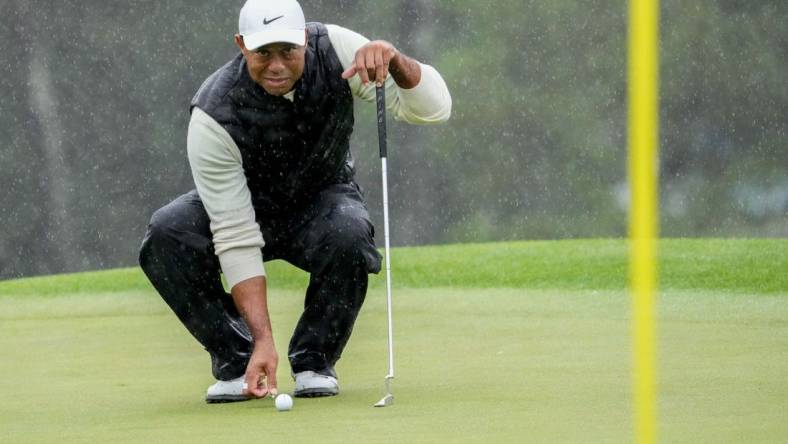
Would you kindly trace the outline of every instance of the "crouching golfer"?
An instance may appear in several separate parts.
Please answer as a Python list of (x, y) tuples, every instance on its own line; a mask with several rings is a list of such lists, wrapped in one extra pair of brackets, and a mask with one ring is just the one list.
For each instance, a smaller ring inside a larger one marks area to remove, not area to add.
[[(305, 22), (302, 10), (296, 0), (248, 0), (241, 10), (236, 43), (241, 52), (209, 77), (193, 98), (186, 146), (196, 188), (153, 213), (138, 259), (146, 275), (183, 324), (210, 354), (215, 383), (207, 389), (207, 402), (230, 402), (262, 397), (276, 390), (277, 355), (268, 314), (264, 261), (283, 259), (311, 274), (303, 311), (289, 344), (288, 356), (295, 381), (295, 397), (335, 396), (339, 391), (335, 366), (350, 335), (367, 290), (368, 274), (380, 271), (381, 258), (374, 245), (372, 227), (363, 196), (355, 182), (349, 142), (353, 126), (353, 96), (369, 102), (374, 100), (376, 84), (385, 84), (388, 108), (397, 119), (418, 125), (447, 121), (451, 111), (451, 97), (438, 71), (407, 57), (386, 41), (371, 41), (343, 27)], [(232, 294), (224, 292), (219, 273), (223, 273)]]

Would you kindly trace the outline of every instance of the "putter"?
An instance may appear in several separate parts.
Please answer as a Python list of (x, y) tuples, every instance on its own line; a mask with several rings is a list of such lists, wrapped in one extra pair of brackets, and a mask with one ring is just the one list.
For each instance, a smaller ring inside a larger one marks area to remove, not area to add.
[(386, 395), (373, 406), (375, 407), (385, 407), (393, 404), (393, 396), (391, 392), (391, 381), (394, 377), (393, 350), (392, 309), (390, 262), (390, 241), (388, 211), (387, 168), (387, 151), (385, 90), (384, 86), (376, 86), (377, 120), (382, 171), (382, 184), (384, 219), (385, 254), (386, 276), (387, 304), (388, 332), (388, 360), (389, 366), (388, 373), (385, 378)]

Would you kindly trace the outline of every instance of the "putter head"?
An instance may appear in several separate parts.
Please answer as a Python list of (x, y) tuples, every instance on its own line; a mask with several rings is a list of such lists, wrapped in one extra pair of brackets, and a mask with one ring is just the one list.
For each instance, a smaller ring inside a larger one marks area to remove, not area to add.
[(386, 391), (387, 394), (379, 401), (375, 405), (374, 403), (374, 407), (384, 407), (389, 406), (393, 404), (393, 396), (391, 392), (391, 381), (393, 378), (393, 374), (388, 374), (385, 379)]
[(374, 403), (374, 407), (384, 407), (389, 406), (393, 404), (393, 395), (389, 393), (385, 396), (379, 401), (375, 404)]

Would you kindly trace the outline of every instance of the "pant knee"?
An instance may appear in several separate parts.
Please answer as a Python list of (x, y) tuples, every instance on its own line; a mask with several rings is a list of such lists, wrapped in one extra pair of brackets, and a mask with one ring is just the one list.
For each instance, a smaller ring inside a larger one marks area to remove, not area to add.
[(181, 211), (176, 201), (155, 211), (151, 217), (147, 227), (146, 233), (141, 244), (138, 260), (143, 270), (157, 259), (161, 259), (165, 256), (180, 257), (187, 255), (198, 257), (208, 257), (210, 261), (214, 260), (212, 237), (209, 229), (199, 216), (188, 212)]
[(148, 222), (148, 226), (145, 232), (145, 236), (142, 240), (142, 247), (140, 248), (140, 252), (149, 251), (152, 245), (161, 241), (167, 229), (167, 225), (166, 207), (162, 207), (155, 211)]
[(140, 257), (141, 259), (152, 250), (160, 250), (176, 249), (183, 253), (189, 251), (203, 253), (213, 253), (213, 245), (209, 219), (195, 191), (181, 196), (153, 213), (148, 224), (146, 233), (141, 246)]
[(146, 233), (142, 241), (138, 258), (140, 265), (144, 268), (148, 258), (151, 254), (155, 246), (161, 243), (166, 229), (165, 218), (163, 212), (164, 208), (161, 208), (153, 213), (147, 227)]
[(361, 266), (365, 268), (367, 272), (371, 272), (375, 273), (379, 271), (381, 258), (374, 245), (372, 228), (366, 220), (349, 220), (335, 226), (335, 230), (330, 237), (332, 242), (332, 249), (334, 252), (334, 259), (346, 266)]

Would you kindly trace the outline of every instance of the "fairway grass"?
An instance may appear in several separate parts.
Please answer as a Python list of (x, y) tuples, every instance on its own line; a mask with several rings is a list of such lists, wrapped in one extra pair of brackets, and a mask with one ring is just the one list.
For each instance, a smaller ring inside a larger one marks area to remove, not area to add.
[[(0, 405), (0, 442), (425, 442), (632, 442), (629, 296), (615, 284), (625, 249), (618, 241), (565, 241), (552, 243), (558, 251), (578, 250), (575, 256), (551, 257), (548, 242), (445, 247), (447, 263), (464, 268), (449, 278), (461, 281), (481, 255), (497, 264), (484, 264), (483, 274), (498, 269), (514, 273), (528, 264), (591, 260), (598, 249), (597, 262), (582, 269), (597, 268), (610, 279), (599, 280), (598, 288), (579, 288), (571, 276), (579, 270), (562, 272), (569, 277), (550, 286), (534, 277), (513, 277), (507, 282), (529, 280), (532, 285), (445, 285), (449, 271), (438, 271), (431, 281), (427, 270), (441, 259), (441, 247), (410, 249), (406, 265), (402, 250), (394, 250), (395, 405), (382, 410), (370, 407), (383, 395), (387, 367), (385, 290), (374, 283), (338, 370), (342, 392), (339, 397), (296, 401), (292, 412), (277, 412), (269, 400), (211, 406), (203, 402), (205, 388), (211, 383), (209, 358), (155, 293), (130, 270), (0, 283), (0, 386), (5, 400)], [(771, 247), (736, 240), (733, 247), (721, 241), (709, 241), (713, 248), (697, 240), (672, 255), (673, 283), (659, 294), (659, 435), (662, 442), (784, 442), (788, 429), (788, 293), (776, 269), (785, 271), (786, 243)], [(293, 277), (286, 285), (272, 285), (269, 302), (281, 364), (278, 373), (281, 391), (293, 391), (285, 350), (304, 301), (297, 271), (281, 269)], [(68, 293), (56, 293), (58, 279), (84, 282)], [(741, 277), (728, 290), (723, 287), (732, 275)], [(772, 279), (759, 287), (753, 275)], [(415, 279), (422, 285), (396, 283)]]

